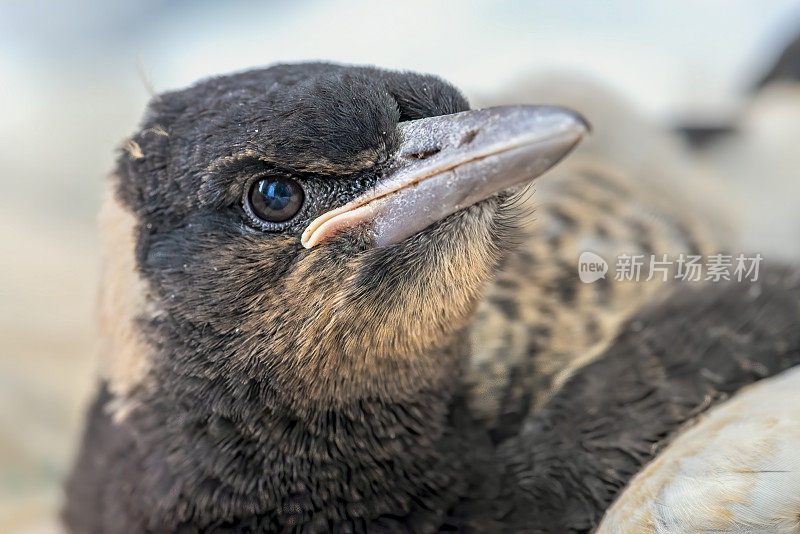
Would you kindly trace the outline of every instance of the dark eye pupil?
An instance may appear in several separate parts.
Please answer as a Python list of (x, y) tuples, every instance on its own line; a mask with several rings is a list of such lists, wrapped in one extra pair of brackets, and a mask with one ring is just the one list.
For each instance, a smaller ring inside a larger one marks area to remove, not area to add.
[(269, 178), (254, 182), (249, 195), (249, 200), (253, 213), (259, 218), (268, 222), (284, 222), (296, 215), (302, 206), (304, 196), (302, 188), (293, 180), (282, 178)]
[(289, 204), (292, 198), (292, 189), (284, 182), (274, 182), (260, 181), (258, 187), (259, 191), (263, 197), (266, 205), (269, 209), (279, 211), (285, 209)]

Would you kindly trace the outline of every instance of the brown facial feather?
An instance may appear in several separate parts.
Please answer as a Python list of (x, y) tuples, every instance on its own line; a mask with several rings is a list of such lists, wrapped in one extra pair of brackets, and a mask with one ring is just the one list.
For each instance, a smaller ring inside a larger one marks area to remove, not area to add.
[[(247, 234), (203, 243), (203, 236), (218, 230), (190, 224), (150, 255), (157, 264), (145, 264), (153, 273), (167, 314), (179, 321), (214, 336), (215, 350), (208, 355), (230, 371), (235, 367), (255, 379), (263, 375), (279, 386), (280, 394), (295, 409), (338, 406), (366, 397), (396, 402), (412, 398), (418, 390), (438, 387), (456, 375), (461, 362), (449, 349), (464, 329), (503, 250), (497, 199), (465, 209), (399, 247), (356, 251), (353, 243), (359, 240), (353, 233), (342, 235), (338, 244), (306, 250), (292, 237), (274, 237), (263, 243), (259, 235)], [(192, 280), (191, 287), (183, 287), (185, 276)]]
[(419, 245), (406, 244), (408, 250), (374, 250), (355, 256), (343, 264), (334, 257), (338, 252), (326, 247), (312, 249), (287, 278), (287, 285), (294, 288), (286, 307), (293, 312), (274, 316), (272, 310), (253, 321), (252, 328), (262, 328), (266, 324), (280, 324), (285, 331), (302, 333), (299, 337), (279, 338), (274, 352), (294, 355), (282, 367), (292, 371), (292, 382), (303, 386), (290, 388), (298, 394), (298, 401), (308, 398), (335, 405), (365, 397), (374, 397), (397, 402), (414, 397), (416, 390), (439, 387), (443, 381), (453, 380), (459, 362), (442, 358), (446, 349), (467, 324), (500, 254), (490, 222), (496, 207), (488, 204), (473, 207), (446, 221), (429, 234), (418, 237)]

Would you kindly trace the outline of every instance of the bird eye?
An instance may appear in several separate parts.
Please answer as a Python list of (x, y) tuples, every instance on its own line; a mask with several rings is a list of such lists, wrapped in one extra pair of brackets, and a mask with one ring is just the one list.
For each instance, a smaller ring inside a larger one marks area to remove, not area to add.
[(264, 222), (279, 223), (287, 221), (294, 217), (301, 209), (304, 199), (304, 193), (302, 188), (296, 181), (283, 177), (270, 177), (253, 182), (246, 198), (247, 205), (254, 216)]

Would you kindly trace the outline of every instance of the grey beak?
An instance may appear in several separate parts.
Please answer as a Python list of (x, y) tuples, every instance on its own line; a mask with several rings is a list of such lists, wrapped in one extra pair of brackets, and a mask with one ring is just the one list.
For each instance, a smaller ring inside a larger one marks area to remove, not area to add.
[(308, 249), (330, 238), (342, 230), (359, 225), (368, 225), (375, 246), (387, 246), (402, 241), (449, 215), (498, 193), (526, 183), (544, 173), (569, 153), (589, 130), (588, 122), (577, 113), (565, 108), (545, 106), (503, 106), (403, 122), (398, 125), (402, 138), (402, 144), (375, 187), (347, 204), (323, 214), (309, 224), (300, 241)]

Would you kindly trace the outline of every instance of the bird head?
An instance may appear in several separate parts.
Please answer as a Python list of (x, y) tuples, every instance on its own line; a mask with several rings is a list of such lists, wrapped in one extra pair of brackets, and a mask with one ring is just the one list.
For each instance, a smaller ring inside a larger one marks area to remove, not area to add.
[(368, 397), (398, 400), (424, 388), (438, 387), (457, 373), (458, 342), (483, 288), (513, 238), (514, 192), (563, 158), (586, 132), (586, 123), (576, 114), (563, 108), (522, 106), (470, 111), (466, 100), (453, 86), (433, 76), (324, 64), (281, 65), (207, 80), (184, 90), (164, 94), (152, 100), (140, 131), (129, 140), (117, 163), (113, 204), (130, 216), (133, 256), (129, 264), (137, 284), (120, 274), (116, 278), (143, 288), (130, 317), (138, 370), (172, 384), (191, 382), (199, 393), (209, 383), (232, 394), (249, 384), (250, 392), (294, 407), (333, 406)]

